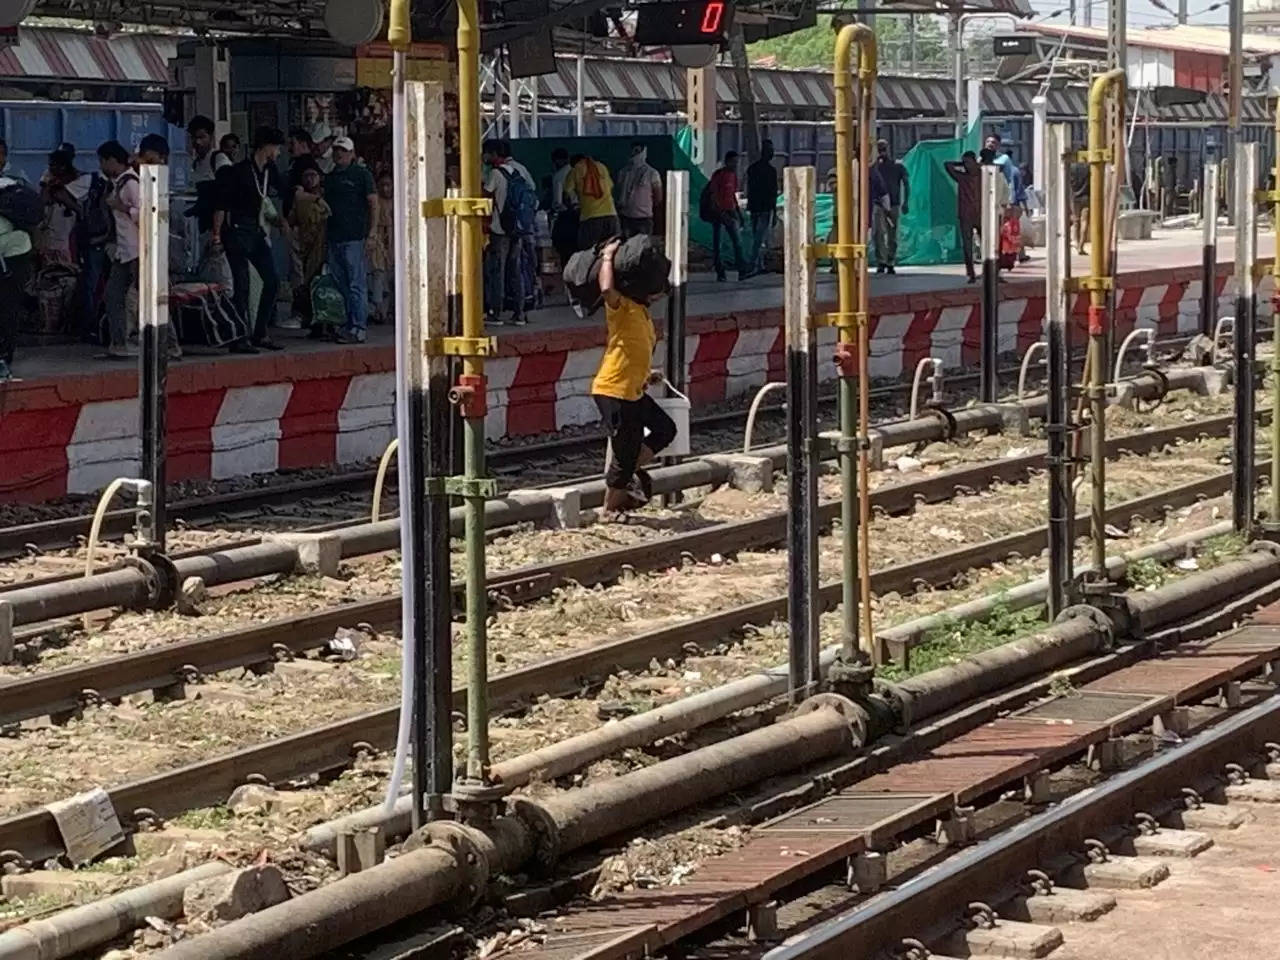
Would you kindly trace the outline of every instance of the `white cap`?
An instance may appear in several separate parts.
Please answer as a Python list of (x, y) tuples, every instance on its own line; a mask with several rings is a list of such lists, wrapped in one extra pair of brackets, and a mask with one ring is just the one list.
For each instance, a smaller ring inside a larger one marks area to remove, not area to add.
[(345, 137), (339, 137), (334, 140), (332, 145), (334, 149), (345, 150), (345, 151), (354, 152), (355, 146), (351, 138)]

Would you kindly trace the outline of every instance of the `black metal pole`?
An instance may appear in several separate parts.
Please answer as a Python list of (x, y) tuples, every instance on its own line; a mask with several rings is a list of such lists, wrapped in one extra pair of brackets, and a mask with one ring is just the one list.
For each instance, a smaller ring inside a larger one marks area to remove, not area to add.
[(981, 239), (982, 265), (982, 289), (980, 339), (980, 400), (985, 403), (996, 402), (998, 394), (998, 360), (999, 246), (1000, 214), (997, 199), (997, 177), (1004, 176), (995, 166), (987, 165), (982, 168), (982, 230)]
[(1236, 314), (1234, 324), (1235, 382), (1232, 469), (1232, 504), (1233, 526), (1236, 532), (1249, 535), (1254, 519), (1255, 477), (1254, 451), (1255, 443), (1254, 404), (1255, 400), (1254, 351), (1256, 316), (1256, 298), (1253, 272), (1256, 250), (1256, 215), (1253, 192), (1256, 176), (1257, 144), (1239, 142), (1236, 147), (1234, 189), (1236, 277)]

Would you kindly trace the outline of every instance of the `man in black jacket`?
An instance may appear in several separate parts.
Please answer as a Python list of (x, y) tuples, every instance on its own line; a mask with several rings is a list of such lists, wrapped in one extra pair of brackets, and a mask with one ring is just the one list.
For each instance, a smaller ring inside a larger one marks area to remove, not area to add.
[(779, 191), (778, 174), (773, 162), (774, 146), (771, 140), (766, 139), (761, 142), (760, 157), (747, 168), (747, 208), (751, 218), (752, 239), (753, 243), (751, 258), (752, 272), (759, 272), (763, 270), (764, 255), (767, 249), (775, 215)]

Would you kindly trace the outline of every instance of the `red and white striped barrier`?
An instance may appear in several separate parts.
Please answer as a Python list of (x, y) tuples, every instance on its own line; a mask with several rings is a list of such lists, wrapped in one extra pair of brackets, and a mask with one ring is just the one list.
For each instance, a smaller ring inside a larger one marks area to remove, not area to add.
[[(393, 435), (393, 350), (388, 346), (179, 365), (170, 373), (168, 414), (170, 479), (223, 479), (278, 470), (357, 462), (379, 456)], [(109, 372), (13, 383), (0, 390), (0, 501), (36, 502), (70, 494), (93, 494), (116, 476), (137, 474), (139, 455), (136, 371), (123, 368)], [(551, 433), (599, 419), (588, 392), (603, 347), (603, 323), (591, 327), (547, 332), (524, 332), (502, 337), (500, 356), (489, 362), (489, 436), (514, 437)], [(977, 363), (980, 309), (975, 289), (925, 296), (875, 298), (873, 308), (870, 369), (873, 377), (890, 379), (909, 374), (923, 356), (939, 356), (948, 368), (972, 367)], [(783, 378), (783, 339), (780, 308), (726, 317), (690, 318), (686, 349), (689, 394), (695, 405), (705, 405), (755, 390), (764, 382)], [(1117, 303), (1117, 333), (1154, 325), (1164, 337), (1196, 330), (1200, 296), (1198, 267), (1122, 276)], [(1009, 282), (1000, 309), (1000, 352), (1022, 351), (1041, 335), (1045, 304), (1040, 281)], [(1224, 271), (1218, 278), (1219, 316), (1233, 312), (1234, 282)], [(825, 371), (835, 372), (830, 357), (836, 332), (824, 328), (818, 337)], [(1268, 274), (1259, 285), (1259, 315), (1270, 317), (1272, 280)], [(665, 350), (659, 345), (653, 362), (660, 367)], [(1083, 297), (1074, 312), (1083, 318)]]

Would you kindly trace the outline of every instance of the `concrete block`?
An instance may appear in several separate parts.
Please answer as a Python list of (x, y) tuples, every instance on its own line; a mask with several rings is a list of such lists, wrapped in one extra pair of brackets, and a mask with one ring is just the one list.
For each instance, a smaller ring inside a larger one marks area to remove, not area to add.
[(342, 556), (341, 542), (336, 532), (323, 532), (321, 533), (283, 533), (267, 535), (266, 540), (282, 543), (294, 548), (297, 553), (296, 572), (333, 577), (337, 576)]
[(552, 508), (551, 525), (553, 529), (577, 529), (582, 525), (581, 516), (581, 491), (575, 487), (552, 488), (545, 492), (550, 496)]
[(1087, 922), (1095, 920), (1115, 908), (1117, 900), (1113, 894), (1100, 891), (1056, 887), (1051, 894), (1039, 894), (1032, 896), (1019, 895), (998, 908), (1000, 916), (1010, 920), (1052, 925), (1070, 922)]
[(1159, 714), (1153, 718), (1151, 727), (1153, 736), (1159, 738), (1167, 732), (1172, 732), (1181, 736), (1186, 735), (1191, 727), (1191, 714), (1188, 707), (1175, 707), (1165, 713)]
[(1113, 772), (1121, 768), (1124, 761), (1124, 741), (1117, 738), (1102, 741), (1091, 747), (1092, 761), (1091, 765), (1101, 772)]
[(1224, 794), (1227, 800), (1269, 804), (1280, 803), (1280, 781), (1268, 780), (1250, 780), (1242, 784), (1229, 784), (1224, 787)]
[(754, 905), (748, 908), (748, 938), (754, 942), (771, 942), (779, 939), (778, 910), (778, 904), (775, 900), (764, 903)]
[(986, 957), (1022, 958), (1028, 960), (1045, 957), (1064, 942), (1063, 934), (1057, 927), (1013, 921), (1001, 920), (992, 928), (978, 928), (958, 931), (944, 942), (943, 949), (962, 955), (980, 955)]
[(1246, 811), (1219, 804), (1207, 804), (1199, 808), (1174, 810), (1161, 819), (1163, 824), (1178, 829), (1203, 831), (1217, 829), (1233, 830), (1252, 820), (1253, 816)]
[(1031, 805), (1044, 805), (1050, 803), (1052, 799), (1050, 775), (1048, 771), (1041, 771), (1033, 775), (1026, 777), (1024, 781), (1024, 794), (1025, 802)]
[(939, 841), (952, 846), (962, 846), (973, 842), (975, 835), (975, 827), (973, 819), (969, 811), (958, 808), (952, 814), (939, 820), (937, 834)]
[(89, 871), (57, 870), (38, 870), (24, 873), (5, 875), (0, 879), (0, 891), (4, 896), (16, 899), (43, 897), (70, 899), (82, 895), (92, 895), (102, 890), (117, 880), (114, 875)]
[(385, 860), (385, 833), (381, 827), (376, 826), (365, 829), (357, 829), (345, 830), (339, 833), (337, 841), (337, 863), (340, 874), (345, 876), (375, 867)]
[(1106, 890), (1124, 890), (1145, 889), (1153, 887), (1169, 877), (1168, 865), (1160, 859), (1135, 857), (1119, 857), (1100, 863), (1076, 864), (1066, 870), (1061, 877), (1062, 882), (1070, 886)]
[(1142, 857), (1192, 858), (1213, 846), (1212, 838), (1203, 833), (1189, 830), (1162, 830), (1153, 834), (1140, 834), (1133, 837), (1131, 843), (1134, 854)]
[(1242, 697), (1241, 684), (1237, 681), (1231, 681), (1224, 685), (1219, 694), (1219, 705), (1225, 708), (1232, 709), (1238, 709), (1242, 704)]
[(887, 860), (883, 854), (875, 852), (869, 852), (849, 858), (848, 884), (851, 888), (856, 887), (859, 892), (867, 895), (877, 893), (887, 883)]
[(730, 472), (730, 484), (732, 488), (749, 493), (772, 492), (774, 485), (774, 472), (773, 463), (770, 458), (742, 454), (726, 456)]
[(207, 921), (231, 921), (290, 899), (290, 893), (279, 868), (271, 864), (246, 868), (198, 882), (188, 887), (183, 893), (183, 912), (188, 921), (199, 918)]
[(1121, 382), (1112, 385), (1112, 404), (1123, 409), (1133, 409), (1135, 402), (1135, 391), (1133, 382)]
[(1200, 371), (1200, 382), (1196, 389), (1197, 394), (1205, 396), (1220, 396), (1230, 388), (1231, 379), (1228, 371), (1205, 366)]
[(1021, 404), (1015, 403), (995, 405), (1001, 414), (1003, 429), (1005, 433), (1015, 433), (1021, 436), (1026, 436), (1030, 434), (1030, 417), (1027, 408)]

